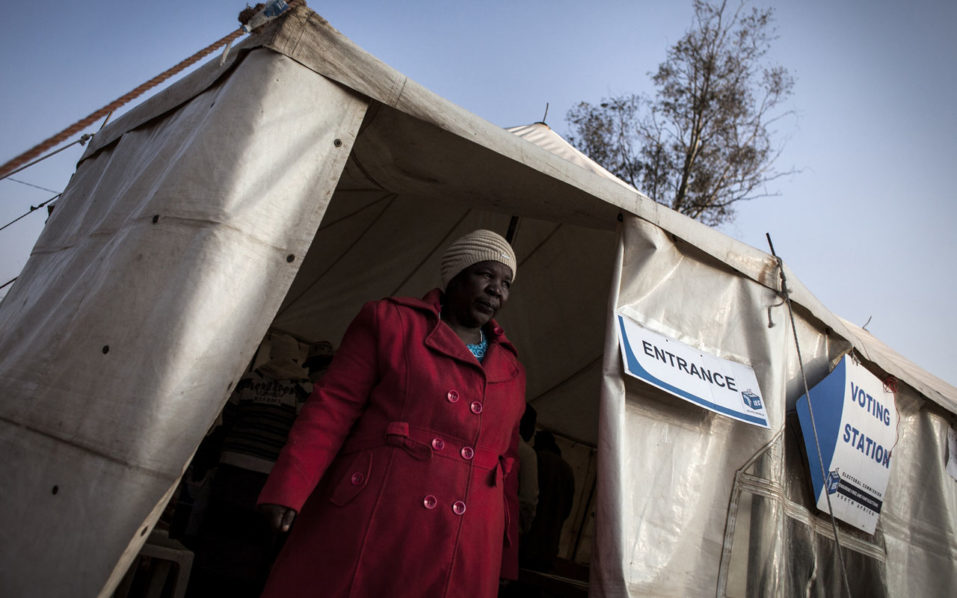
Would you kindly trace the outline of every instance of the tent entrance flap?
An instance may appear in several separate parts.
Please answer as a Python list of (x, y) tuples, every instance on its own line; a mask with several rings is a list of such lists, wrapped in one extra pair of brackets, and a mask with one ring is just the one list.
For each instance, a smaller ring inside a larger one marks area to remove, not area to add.
[(82, 162), (52, 216), (19, 279), (0, 307), (0, 396), (0, 437), (7, 448), (2, 466), (6, 486), (18, 491), (0, 493), (4, 592), (10, 595), (94, 595), (111, 592), (145, 538), (151, 514), (181, 473), (251, 356), (298, 270), (335, 187), (367, 106), (363, 98), (270, 51), (253, 51), (229, 75), (173, 111), (133, 129)]

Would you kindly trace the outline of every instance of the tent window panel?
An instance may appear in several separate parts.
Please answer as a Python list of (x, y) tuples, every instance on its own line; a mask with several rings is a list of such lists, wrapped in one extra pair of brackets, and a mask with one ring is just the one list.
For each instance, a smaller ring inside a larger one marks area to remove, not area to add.
[[(844, 594), (844, 583), (841, 577), (840, 564), (835, 554), (836, 544), (832, 538), (819, 533), (815, 533), (804, 523), (795, 519), (789, 519), (788, 531), (790, 539), (800, 538), (806, 547), (812, 548), (816, 555), (817, 573), (807, 584), (807, 592), (801, 583), (805, 576), (793, 575), (789, 576), (790, 585), (787, 595), (800, 596), (818, 596), (822, 597), (839, 596)], [(852, 595), (879, 598), (887, 596), (884, 562), (871, 556), (845, 546), (842, 538), (842, 552)]]
[[(800, 597), (823, 597), (845, 595), (839, 562), (836, 558), (834, 539), (819, 530), (830, 528), (830, 523), (819, 517), (811, 517), (809, 521), (793, 516), (792, 510), (801, 508), (777, 497), (742, 491), (738, 503), (731, 542), (732, 546), (727, 579), (723, 595), (736, 598), (769, 596)], [(883, 551), (877, 546), (842, 536), (842, 550), (852, 594), (880, 598), (886, 596), (885, 563), (875, 556)]]

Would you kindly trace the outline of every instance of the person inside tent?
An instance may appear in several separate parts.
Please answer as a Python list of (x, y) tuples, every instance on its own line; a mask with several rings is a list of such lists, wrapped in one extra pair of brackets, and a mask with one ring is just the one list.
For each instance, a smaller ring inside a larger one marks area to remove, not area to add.
[[(222, 423), (208, 437), (200, 451), (216, 451), (218, 464), (211, 469), (207, 487), (199, 486), (197, 498), (208, 498), (208, 504), (193, 504), (188, 516), (197, 518), (197, 528), (193, 537), (184, 540), (195, 553), (189, 588), (190, 596), (202, 596), (219, 593), (237, 597), (258, 595), (264, 584), (274, 553), (272, 532), (266, 528), (256, 510), (257, 498), (296, 418), (297, 414), (313, 387), (309, 379), (321, 372), (332, 356), (332, 344), (322, 341), (309, 346), (288, 335), (275, 332), (266, 335), (250, 367), (237, 384), (222, 413)], [(204, 468), (191, 468), (195, 474)], [(188, 479), (184, 489), (191, 490)]]
[(517, 456), (519, 422), (525, 407), (525, 373), (513, 346), (493, 317), (506, 303), (518, 268), (514, 252), (505, 238), (486, 230), (476, 230), (451, 243), (440, 261), (442, 289), (434, 289), (421, 298), (393, 297), (367, 303), (350, 325), (324, 378), (318, 383), (299, 416), (259, 498), (260, 507), (275, 529), (291, 530), (269, 576), (263, 596), (454, 597), (490, 598), (497, 595), (500, 576), (514, 578), (517, 574)]
[(536, 432), (534, 448), (537, 455), (539, 494), (535, 517), (528, 532), (523, 538), (520, 557), (522, 566), (541, 571), (549, 572), (553, 570), (558, 555), (562, 529), (565, 521), (570, 515), (574, 500), (574, 473), (571, 467), (562, 457), (561, 451), (552, 433), (546, 430)]
[(537, 412), (531, 404), (526, 404), (525, 411), (520, 421), (520, 432), (519, 455), (520, 462), (518, 495), (520, 508), (519, 527), (520, 540), (529, 530), (535, 517), (539, 491), (537, 456), (535, 451), (529, 442), (534, 437), (537, 419)]

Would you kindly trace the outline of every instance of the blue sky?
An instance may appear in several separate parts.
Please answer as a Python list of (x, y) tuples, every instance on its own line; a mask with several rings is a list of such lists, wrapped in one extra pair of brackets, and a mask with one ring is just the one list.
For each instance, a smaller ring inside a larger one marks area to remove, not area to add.
[[(778, 196), (739, 205), (737, 220), (721, 229), (736, 238), (766, 251), (765, 231), (798, 277), (832, 311), (861, 326), (871, 317), (868, 330), (900, 353), (952, 384), (957, 384), (955, 292), (951, 262), (957, 254), (950, 228), (957, 219), (957, 198), (949, 177), (957, 164), (957, 112), (950, 106), (957, 95), (957, 3), (948, 0), (900, 2), (855, 0), (787, 2), (754, 2), (775, 8), (778, 35), (770, 57), (791, 70), (797, 81), (789, 106), (797, 115), (779, 128), (786, 145), (778, 166), (801, 171), (773, 184)], [(648, 75), (692, 22), (691, 0), (569, 2), (564, 0), (467, 3), (341, 1), (318, 3), (309, 5), (357, 44), (430, 89), (501, 127), (540, 121), (549, 103), (548, 122), (560, 134), (568, 134), (564, 115), (577, 100), (596, 102), (609, 95), (652, 91)], [(0, 158), (5, 162), (232, 30), (245, 3), (228, 0), (82, 3), (52, 0), (42, 3), (21, 3), (4, 14), (5, 34), (0, 39), (1, 117)], [(43, 224), (43, 214), (34, 214), (0, 232), (0, 285), (18, 274)], [(77, 146), (14, 177), (58, 192), (65, 186), (83, 149)], [(0, 182), (0, 226), (54, 194), (6, 179)]]

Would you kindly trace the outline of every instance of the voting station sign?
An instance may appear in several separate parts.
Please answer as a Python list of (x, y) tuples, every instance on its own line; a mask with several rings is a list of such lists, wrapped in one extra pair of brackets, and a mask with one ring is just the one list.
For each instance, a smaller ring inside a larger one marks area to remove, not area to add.
[(762, 396), (754, 371), (748, 366), (704, 353), (693, 347), (645, 328), (625, 316), (618, 314), (620, 344), (626, 372), (631, 375), (675, 396), (715, 412), (752, 425), (769, 428), (768, 420)]
[(820, 449), (820, 461), (817, 452), (807, 394), (800, 397), (796, 405), (809, 464), (812, 489), (818, 509), (828, 513), (828, 496), (835, 517), (868, 533), (874, 533), (889, 479), (893, 448), (896, 442), (898, 419), (893, 392), (886, 390), (882, 382), (862, 366), (845, 356), (834, 370), (810, 391)]

